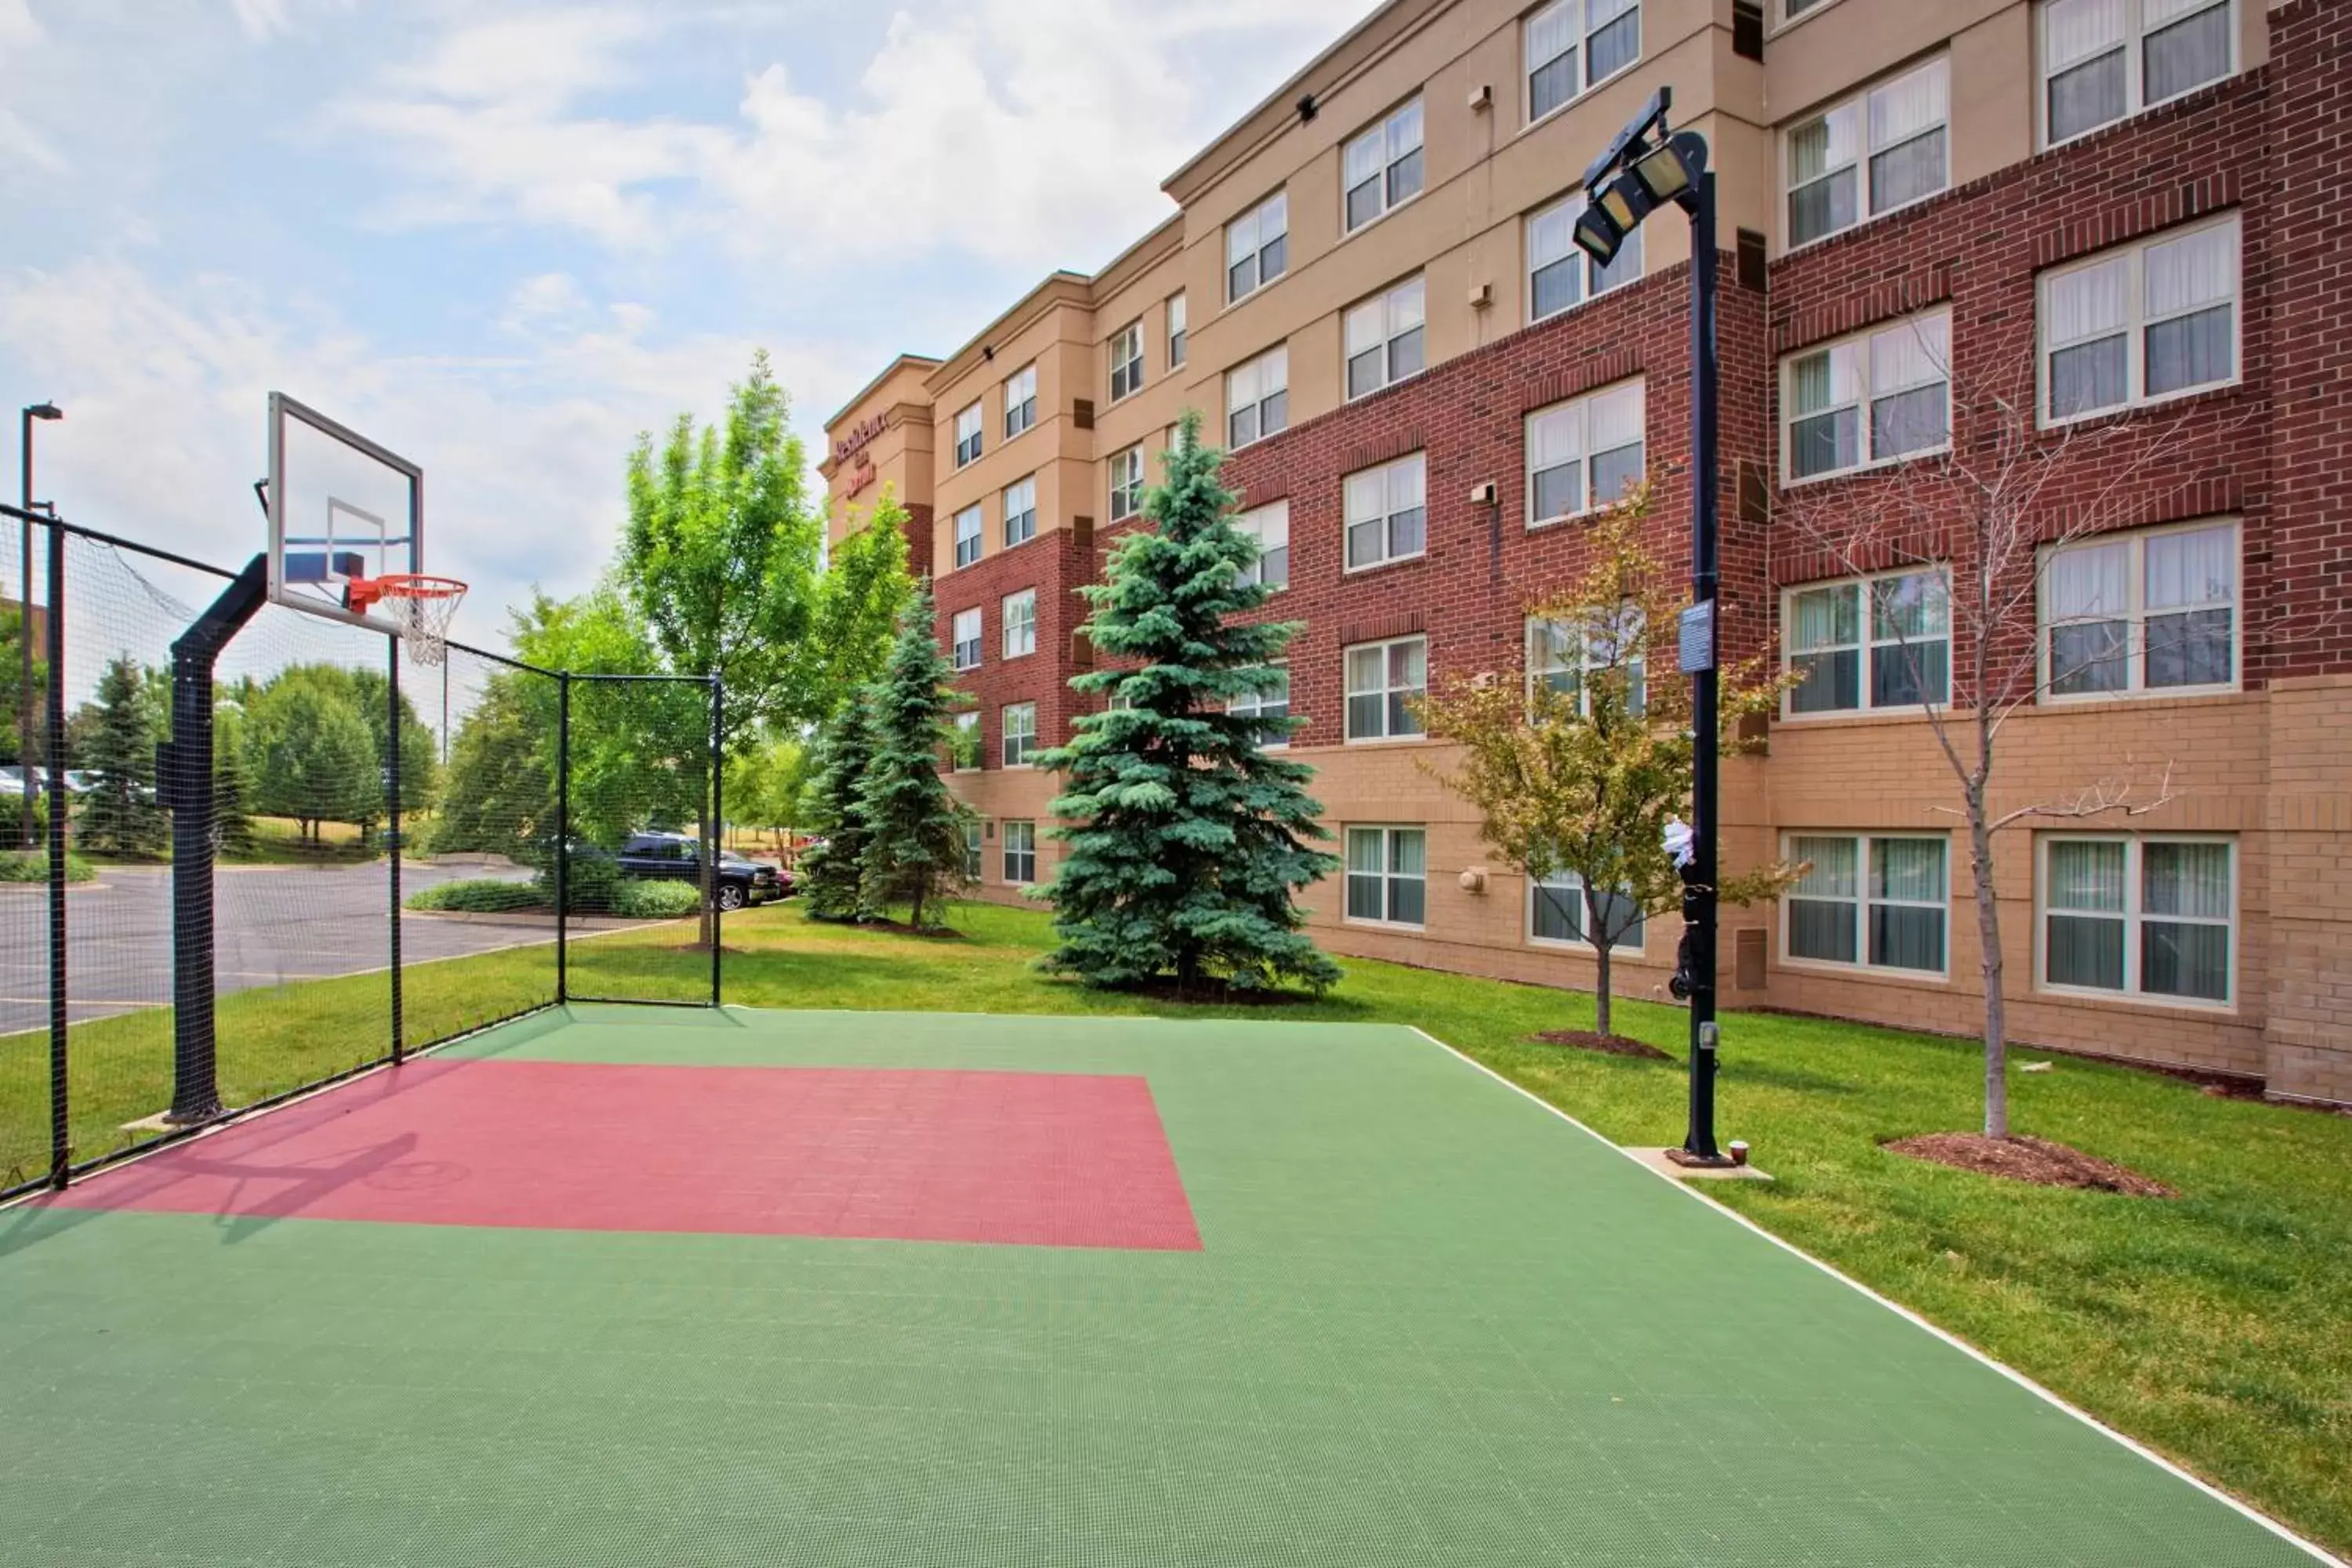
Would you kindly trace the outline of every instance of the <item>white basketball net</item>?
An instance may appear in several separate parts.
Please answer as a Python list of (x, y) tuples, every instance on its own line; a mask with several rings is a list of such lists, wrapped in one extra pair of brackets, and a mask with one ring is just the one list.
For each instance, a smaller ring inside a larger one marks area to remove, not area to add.
[(380, 598), (383, 615), (395, 622), (413, 662), (432, 667), (446, 660), (447, 632), (467, 587), (457, 579), (412, 576), (388, 580)]

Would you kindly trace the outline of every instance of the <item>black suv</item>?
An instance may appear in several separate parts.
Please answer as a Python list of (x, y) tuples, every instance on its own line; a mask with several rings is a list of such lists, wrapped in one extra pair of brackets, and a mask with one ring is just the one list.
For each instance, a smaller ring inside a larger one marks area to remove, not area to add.
[[(701, 882), (700, 841), (693, 835), (676, 832), (646, 832), (629, 836), (616, 858), (621, 874), (636, 879)], [(790, 895), (791, 882), (776, 867), (723, 849), (719, 858), (717, 902), (720, 910), (732, 910)]]

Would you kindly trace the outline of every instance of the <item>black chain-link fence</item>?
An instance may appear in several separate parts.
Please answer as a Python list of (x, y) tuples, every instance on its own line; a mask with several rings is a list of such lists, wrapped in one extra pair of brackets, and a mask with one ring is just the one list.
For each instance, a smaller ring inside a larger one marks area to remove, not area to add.
[(32, 534), (30, 582), (19, 547), (0, 551), (0, 1195), (63, 1180), (94, 1163), (565, 999), (716, 1005), (720, 911), (766, 896), (762, 872), (717, 856), (717, 683), (698, 678), (565, 675), (454, 643), (440, 663), (419, 662), (399, 639), (269, 603), (258, 560), (237, 573), (3, 508), (8, 531)]

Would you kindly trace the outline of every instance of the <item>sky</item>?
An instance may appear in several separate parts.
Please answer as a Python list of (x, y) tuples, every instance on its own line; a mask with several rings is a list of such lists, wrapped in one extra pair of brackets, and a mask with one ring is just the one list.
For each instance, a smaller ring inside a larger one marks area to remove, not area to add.
[(509, 604), (587, 589), (608, 562), (624, 512), (623, 465), (638, 433), (718, 413), (758, 346), (770, 351), (814, 459), (825, 418), (898, 352), (950, 353), (1052, 268), (1095, 269), (1173, 211), (1159, 182), (1368, 11), (1371, 0), (914, 0), (898, 8), (773, 0), (0, 0), (0, 193), (8, 239), (0, 256), (0, 407), (55, 399), (68, 417), (38, 428), (38, 490), (72, 520), (234, 566), (263, 545), (251, 484), (266, 468), (266, 395), (283, 390), (424, 465), (429, 566), (473, 582), (458, 635), (499, 647)]

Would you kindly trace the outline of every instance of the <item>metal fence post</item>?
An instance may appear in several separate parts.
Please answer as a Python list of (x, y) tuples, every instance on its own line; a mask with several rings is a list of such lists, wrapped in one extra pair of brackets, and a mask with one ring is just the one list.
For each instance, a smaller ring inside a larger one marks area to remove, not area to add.
[[(48, 723), (44, 756), (48, 791), (49, 992), (51, 1155), (53, 1185), (62, 1191), (68, 1184), (71, 1163), (68, 984), (67, 855), (69, 796), (66, 784), (65, 640), (64, 621), (65, 551), (63, 528), (48, 524), (47, 646)], [(29, 645), (30, 577), (24, 585), (20, 634)], [(35, 784), (29, 754), (22, 759), (27, 801)]]
[(557, 673), (559, 687), (559, 729), (557, 760), (557, 828), (554, 868), (554, 885), (556, 913), (557, 1005), (563, 1005), (568, 999), (568, 933), (569, 789), (570, 774), (569, 761), (571, 678), (568, 670)]
[(711, 818), (707, 864), (710, 869), (711, 930), (710, 977), (712, 1007), (722, 1005), (723, 900), (719, 898), (721, 858), (724, 852), (723, 805), (723, 679), (714, 672), (709, 683), (710, 787), (709, 799)]
[(388, 876), (390, 899), (390, 946), (391, 1059), (395, 1066), (404, 1060), (404, 1001), (402, 908), (402, 708), (399, 678), (401, 640), (387, 636)]

